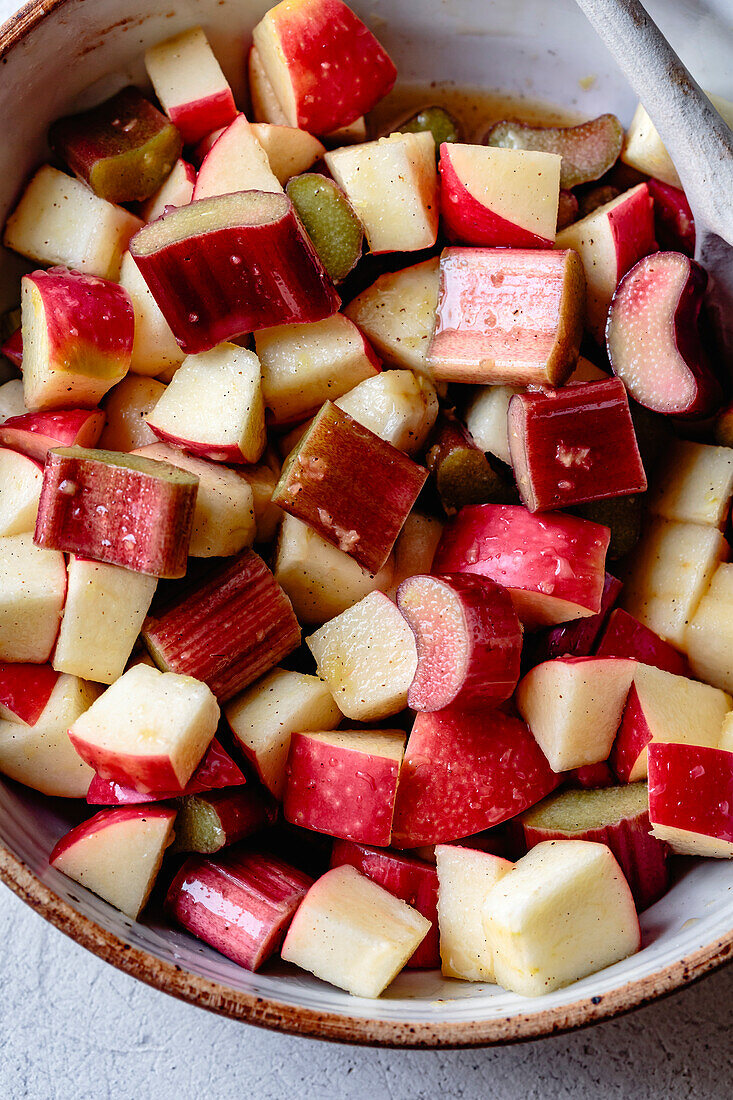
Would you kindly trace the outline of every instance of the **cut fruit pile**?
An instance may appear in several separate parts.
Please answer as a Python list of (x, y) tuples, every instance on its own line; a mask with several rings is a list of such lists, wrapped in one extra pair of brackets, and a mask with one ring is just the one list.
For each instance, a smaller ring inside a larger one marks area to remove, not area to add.
[(369, 113), (392, 88), (397, 72), (381, 44), (341, 0), (283, 0), (256, 25), (248, 63), (253, 122), (241, 112), (201, 27), (152, 46), (144, 57), (156, 102), (134, 88), (53, 124), (48, 138), (59, 166), (41, 165), (5, 225), (5, 245), (38, 265), (18, 286), (19, 308), (5, 316), (2, 352), (21, 375), (0, 386), (0, 770), (11, 780), (96, 810), (55, 844), (50, 864), (136, 920), (154, 890), (172, 921), (249, 971), (279, 957), (359, 997), (378, 997), (403, 968), (441, 968), (444, 976), (539, 996), (617, 962), (640, 948), (639, 911), (656, 902), (674, 881), (674, 854), (733, 859), (733, 562), (728, 563), (733, 479), (733, 405), (700, 321), (707, 274), (692, 259), (695, 226), (671, 161), (641, 106), (627, 135), (612, 114), (566, 128), (498, 121), (480, 144), (464, 143), (462, 122), (431, 102), (388, 133), (371, 132)]

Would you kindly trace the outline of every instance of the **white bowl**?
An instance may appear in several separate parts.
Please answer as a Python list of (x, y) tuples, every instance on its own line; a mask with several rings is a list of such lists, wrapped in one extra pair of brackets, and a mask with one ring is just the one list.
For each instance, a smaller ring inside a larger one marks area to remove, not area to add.
[[(411, 1046), (483, 1044), (537, 1036), (599, 1020), (648, 1001), (720, 965), (733, 951), (733, 863), (722, 861), (690, 863), (673, 889), (642, 916), (643, 949), (635, 956), (556, 993), (531, 1001), (490, 986), (443, 980), (437, 972), (404, 972), (378, 1002), (354, 998), (282, 963), (253, 975), (154, 916), (138, 924), (48, 866), (47, 857), (55, 841), (81, 816), (79, 807), (46, 799), (16, 785), (0, 783), (0, 875), (11, 888), (57, 926), (108, 961), (162, 989), (216, 1011), (267, 1026), (345, 1041)], [(149, 0), (42, 0), (28, 5), (0, 30), (0, 118), (4, 119), (0, 154), (0, 215), (4, 221), (25, 177), (44, 157), (48, 123), (68, 110), (117, 90), (125, 81), (143, 81), (142, 49), (192, 24), (203, 23), (236, 91), (241, 94), (249, 32), (269, 4), (264, 0), (181, 0), (151, 5)], [(634, 106), (634, 96), (571, 0), (372, 0), (354, 5), (369, 21), (398, 64), (402, 80), (453, 81), (537, 97), (591, 116), (611, 109), (627, 123)], [(651, 7), (686, 62), (709, 90), (732, 97), (730, 1), (673, 3), (666, 0)], [(15, 304), (23, 262), (7, 253), (3, 257), (0, 308)]]

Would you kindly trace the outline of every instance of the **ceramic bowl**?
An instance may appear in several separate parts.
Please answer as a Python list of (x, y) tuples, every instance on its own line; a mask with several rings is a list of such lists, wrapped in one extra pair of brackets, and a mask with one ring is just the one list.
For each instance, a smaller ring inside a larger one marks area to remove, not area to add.
[[(733, 946), (733, 862), (691, 862), (670, 893), (642, 916), (643, 949), (633, 957), (558, 992), (532, 1001), (487, 985), (446, 981), (436, 972), (404, 972), (378, 1001), (354, 998), (282, 963), (252, 975), (154, 915), (137, 924), (47, 865), (52, 844), (84, 813), (79, 807), (46, 799), (12, 783), (0, 783), (0, 874), (7, 884), (47, 919), (103, 959), (158, 988), (212, 1010), (264, 1026), (342, 1041), (400, 1046), (478, 1045), (534, 1037), (584, 1025), (643, 1004), (709, 971), (728, 958)], [(196, 23), (203, 23), (237, 94), (242, 92), (245, 52), (250, 30), (269, 4), (264, 0), (39, 0), (23, 9), (0, 29), (0, 117), (4, 122), (0, 153), (0, 220), (5, 218), (25, 177), (45, 157), (44, 134), (55, 117), (115, 91), (126, 81), (143, 81), (142, 52), (151, 43)], [(355, 7), (366, 16), (398, 63), (402, 80), (452, 80), (537, 97), (591, 116), (610, 109), (628, 122), (635, 98), (571, 0), (357, 0)], [(719, 0), (718, 6), (664, 1), (651, 8), (692, 69), (710, 90), (733, 98), (730, 27), (725, 22), (728, 0)], [(13, 306), (23, 261), (5, 254), (0, 270), (0, 308)]]

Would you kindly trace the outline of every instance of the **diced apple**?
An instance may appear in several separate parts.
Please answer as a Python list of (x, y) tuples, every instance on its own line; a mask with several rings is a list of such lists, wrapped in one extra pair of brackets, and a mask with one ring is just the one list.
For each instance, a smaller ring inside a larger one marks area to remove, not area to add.
[(212, 131), (232, 121), (236, 114), (236, 108), (231, 90), (202, 29), (194, 27), (155, 45), (145, 52), (145, 65), (156, 94), (167, 115), (178, 129), (186, 145), (194, 143)]
[(535, 127), (515, 121), (502, 121), (493, 125), (484, 137), (485, 145), (512, 150), (530, 150), (556, 154), (562, 157), (560, 185), (565, 190), (600, 178), (614, 165), (621, 151), (624, 135), (623, 129), (618, 119), (612, 114), (605, 114), (579, 125), (563, 127)]
[(307, 171), (318, 160), (325, 154), (325, 148), (319, 140), (306, 130), (280, 125), (274, 125), (267, 122), (258, 122), (251, 124), (252, 131), (267, 156), (272, 171), (282, 186), (292, 177)]
[(304, 419), (320, 408), (324, 401), (339, 398), (361, 382), (379, 373), (379, 364), (371, 348), (354, 323), (342, 314), (335, 315), (313, 324), (278, 326), (255, 333), (255, 345), (262, 372), (262, 391), (265, 404), (272, 415), (272, 423), (279, 425), (290, 424)]
[(702, 598), (693, 617), (687, 625), (684, 640), (684, 647), (693, 673), (708, 683), (733, 693), (733, 564), (720, 564), (713, 575), (708, 589)]
[(475, 442), (482, 451), (491, 453), (507, 465), (511, 465), (507, 420), (508, 407), (513, 395), (523, 392), (519, 389), (506, 385), (476, 386), (465, 414), (465, 421), (467, 428)]
[(674, 852), (680, 854), (721, 858), (733, 858), (733, 752), (718, 748), (687, 744), (661, 743), (649, 746), (649, 813), (653, 835), (668, 843)]
[(320, 624), (346, 611), (371, 592), (387, 590), (394, 584), (394, 559), (390, 556), (378, 573), (372, 574), (358, 564), (353, 558), (324, 539), (308, 525), (289, 515), (284, 515), (278, 539), (274, 567), (274, 575), (291, 600), (295, 611), (300, 621), (307, 624)]
[(320, 135), (350, 124), (373, 108), (378, 101), (391, 90), (396, 78), (395, 66), (377, 40), (359, 18), (340, 0), (285, 0), (269, 10), (253, 30), (253, 41), (263, 69), (289, 124)]
[[(530, 655), (532, 664), (559, 657), (588, 657), (594, 649), (595, 643), (622, 588), (622, 583), (610, 574), (606, 573), (601, 601), (601, 608), (598, 614), (560, 624), (547, 631), (536, 634), (530, 641), (531, 649)], [(626, 652), (597, 654), (605, 656), (635, 656)]]
[(181, 349), (129, 251), (125, 251), (121, 261), (120, 283), (128, 294), (134, 311), (134, 334), (130, 372), (142, 375), (161, 375), (165, 372), (174, 372), (183, 361), (185, 354)]
[(99, 410), (78, 409), (55, 412), (28, 413), (7, 419), (0, 427), (0, 443), (21, 453), (41, 463), (45, 462), (49, 450), (59, 447), (94, 447), (99, 440), (105, 423), (105, 414)]
[(610, 534), (607, 528), (576, 517), (560, 514), (536, 516), (522, 507), (487, 504), (467, 507), (446, 525), (432, 570), (441, 573), (466, 572), (486, 576), (509, 589), (520, 620), (527, 626), (551, 625), (596, 614), (600, 611), (605, 579), (605, 556)]
[[(375, 253), (402, 251), (415, 251), (433, 246), (437, 239), (439, 208), (434, 142), (430, 133), (394, 134), (376, 141), (330, 151), (324, 159), (333, 177), (342, 188), (363, 224), (370, 250)], [(384, 197), (389, 194), (389, 205), (385, 206)]]
[(587, 284), (587, 322), (589, 330), (599, 343), (603, 343), (609, 305), (620, 280), (640, 259), (656, 249), (654, 233), (653, 203), (646, 184), (641, 183), (559, 232), (556, 238), (556, 248), (561, 249), (572, 249), (579, 254), (585, 269)]
[(427, 356), (435, 378), (453, 382), (562, 385), (569, 377), (577, 360), (582, 333), (585, 294), (583, 268), (576, 252), (529, 249), (447, 248), (441, 254), (439, 291), (435, 327)]
[(653, 666), (674, 674), (684, 676), (689, 675), (689, 667), (683, 654), (642, 623), (638, 621), (621, 608), (616, 608), (611, 612), (595, 651), (597, 657), (633, 658), (644, 664)]
[(610, 849), (604, 844), (576, 840), (547, 842), (537, 845), (491, 888), (485, 900), (484, 917), (487, 940), (493, 953), (496, 982), (506, 989), (527, 997), (543, 995), (622, 960), (639, 949), (641, 941), (639, 924), (631, 891)]
[(0, 660), (21, 663), (45, 663), (49, 658), (58, 632), (66, 591), (66, 567), (63, 555), (57, 551), (35, 547), (30, 532), (0, 538)]
[(439, 882), (438, 901), (438, 915), (440, 934), (440, 955), (443, 976), (470, 981), (494, 982), (493, 957), (488, 945), (483, 920), (483, 911), (487, 893), (513, 866), (509, 861), (489, 853), (455, 845), (435, 845), (436, 868)]
[(101, 449), (128, 453), (155, 443), (157, 438), (147, 423), (147, 417), (164, 393), (166, 387), (156, 379), (135, 374), (129, 374), (116, 385), (107, 396), (104, 405), (106, 424), (98, 442)]
[(114, 781), (104, 779), (95, 774), (87, 793), (87, 804), (102, 805), (126, 805), (137, 804), (149, 801), (159, 801), (232, 787), (239, 788), (246, 784), (246, 777), (215, 737), (210, 743), (204, 755), (184, 788), (168, 791), (142, 792)]
[(636, 550), (625, 583), (622, 604), (629, 613), (669, 642), (680, 648), (684, 646), (687, 624), (691, 621), (720, 561), (728, 556), (728, 546), (722, 534), (714, 527), (688, 523), (679, 523), (656, 517), (649, 524)]
[(39, 720), (47, 704), (60, 675), (47, 664), (15, 663), (1, 661), (0, 666), (0, 720), (32, 726)]
[(362, 256), (364, 237), (364, 225), (343, 190), (333, 179), (319, 173), (306, 173), (289, 180), (286, 191), (298, 215), (326, 270), (335, 283), (342, 282), (354, 268)]
[(392, 601), (381, 592), (375, 591), (366, 596), (351, 608), (329, 621), (305, 641), (316, 659), (318, 673), (327, 683), (340, 710), (351, 720), (374, 721), (396, 714), (405, 708), (409, 689), (417, 667), (417, 656), (414, 637), (410, 628)]
[(64, 551), (158, 577), (179, 577), (185, 575), (188, 547), (192, 528), (197, 482), (194, 476), (169, 464), (122, 453), (72, 447), (50, 450), (46, 462), (34, 540), (38, 546)]
[(331, 870), (321, 877), (309, 891), (294, 918), (282, 948), (282, 958), (357, 996), (373, 998), (379, 996), (409, 960), (430, 930), (430, 920), (350, 866), (341, 866)]
[(300, 645), (300, 629), (289, 599), (261, 558), (249, 548), (215, 566), (199, 580), (180, 587), (145, 623), (142, 635), (158, 667), (202, 680), (222, 702), (228, 700), (270, 670)]
[(153, 221), (164, 213), (167, 208), (172, 206), (177, 207), (186, 205), (192, 201), (194, 187), (196, 180), (196, 172), (193, 166), (185, 160), (178, 158), (175, 163), (169, 175), (159, 188), (147, 201), (142, 208), (142, 215), (145, 222)]
[(137, 665), (123, 674), (69, 727), (69, 736), (76, 751), (101, 777), (146, 791), (183, 789), (201, 760), (216, 731), (219, 717), (219, 708), (213, 695), (206, 685), (190, 677), (161, 672), (146, 665)]
[(525, 248), (550, 248), (554, 244), (559, 200), (561, 157), (552, 152), (539, 152), (513, 148), (496, 148), (447, 142), (440, 145), (440, 201), (441, 215), (449, 238), (458, 243), (477, 246)]
[(390, 598), (394, 598), (399, 585), (408, 578), (416, 575), (430, 573), (437, 548), (442, 535), (443, 525), (437, 518), (413, 510), (405, 523), (395, 544), (394, 553), (394, 574), (391, 586), (386, 590)]
[(50, 865), (98, 895), (134, 920), (146, 904), (161, 865), (166, 848), (171, 841), (176, 813), (174, 808), (159, 806), (119, 808), (101, 811), (65, 835), (54, 848), (49, 859)]
[(188, 353), (203, 352), (232, 337), (274, 325), (319, 321), (337, 311), (341, 302), (317, 255), (297, 220), (292, 204), (284, 194), (250, 191), (207, 198), (168, 212), (136, 233), (130, 244), (131, 253), (152, 294), (181, 347)]
[(0, 448), (0, 538), (34, 531), (43, 474), (41, 464), (28, 456), (7, 448)]
[(237, 475), (248, 483), (252, 492), (256, 531), (255, 543), (270, 543), (275, 538), (279, 524), (283, 518), (283, 513), (272, 501), (272, 496), (279, 478), (279, 469), (270, 465), (270, 455), (266, 452), (262, 463), (254, 465), (238, 466), (236, 471)]
[[(678, 174), (667, 151), (662, 142), (656, 129), (643, 105), (639, 103), (627, 132), (621, 159), (625, 163), (643, 173), (652, 176), (678, 188), (681, 186)], [(715, 108), (729, 125), (733, 127), (733, 104), (722, 97), (706, 93)]]
[(176, 834), (172, 848), (174, 853), (191, 852), (209, 855), (251, 836), (274, 822), (278, 810), (267, 793), (253, 785), (200, 793), (183, 795), (179, 800), (176, 821)]
[(245, 116), (240, 114), (222, 132), (204, 158), (197, 175), (193, 195), (194, 201), (228, 193), (245, 191), (282, 192), (282, 187), (270, 166), (268, 158)]
[(119, 275), (122, 256), (132, 236), (144, 223), (124, 209), (98, 197), (82, 183), (48, 165), (43, 165), (28, 185), (17, 207), (6, 223), (4, 235), (5, 246), (38, 263), (49, 265), (62, 265), (89, 275), (115, 280)]
[[(0, 354), (10, 361), (17, 368), (22, 369), (22, 355), (23, 351), (22, 334), (20, 323), (0, 346)], [(25, 410), (25, 406), (23, 406), (19, 413)]]
[(683, 190), (657, 179), (648, 179), (647, 184), (654, 203), (655, 221), (655, 235), (661, 249), (681, 252), (689, 256), (694, 256), (696, 237), (694, 217), (688, 201)]
[(248, 78), (253, 117), (260, 123), (264, 123), (281, 126), (288, 125), (288, 119), (285, 112), (280, 103), (266, 71), (256, 46), (252, 45), (249, 50), (248, 57)]
[(408, 370), (390, 370), (368, 377), (335, 401), (336, 405), (380, 438), (410, 456), (422, 450), (438, 414), (438, 399), (434, 387), (427, 379)]
[(14, 378), (0, 385), (0, 427), (9, 419), (21, 416), (27, 412), (23, 398), (23, 384), (21, 378)]
[(679, 439), (659, 472), (649, 503), (650, 512), (672, 521), (705, 524), (720, 528), (725, 522), (733, 493), (733, 448), (712, 446)]
[(621, 781), (630, 783), (647, 777), (647, 748), (650, 743), (680, 743), (717, 748), (720, 741), (723, 722), (732, 705), (731, 697), (717, 688), (647, 665), (637, 664), (620, 726), (608, 761)]

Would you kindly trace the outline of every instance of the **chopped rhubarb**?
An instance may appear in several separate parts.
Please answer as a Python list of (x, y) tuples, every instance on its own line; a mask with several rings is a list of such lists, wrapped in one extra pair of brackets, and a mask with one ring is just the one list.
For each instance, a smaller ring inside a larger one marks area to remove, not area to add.
[(60, 447), (74, 447), (93, 448), (100, 438), (105, 422), (105, 415), (101, 410), (73, 409), (57, 412), (28, 413), (7, 419), (0, 426), (0, 444), (18, 451), (40, 462), (45, 462), (48, 451)]
[[(535, 634), (532, 640), (532, 649), (533, 663), (564, 656), (581, 657), (591, 655), (599, 635), (608, 619), (609, 614), (622, 589), (622, 583), (610, 574), (606, 572), (601, 602), (601, 607), (598, 614), (557, 625), (548, 631)], [(604, 656), (634, 656), (626, 653), (598, 653)]]
[(618, 119), (612, 114), (605, 114), (579, 125), (570, 127), (534, 127), (515, 121), (502, 121), (493, 125), (484, 138), (486, 145), (515, 150), (541, 151), (558, 154), (562, 157), (560, 187), (569, 189), (600, 178), (612, 167), (620, 154), (623, 142), (624, 131)]
[(511, 483), (501, 476), (490, 463), (485, 452), (478, 447), (468, 431), (451, 412), (443, 411), (439, 416), (426, 457), (426, 464), (434, 478), (443, 508), (448, 515), (454, 515), (465, 505), (491, 502), (504, 503), (516, 498)]
[(689, 668), (686, 657), (647, 626), (637, 620), (623, 609), (617, 608), (611, 612), (596, 648), (596, 656), (633, 658), (644, 664), (653, 666), (680, 676), (689, 676)]
[(451, 113), (441, 106), (432, 105), (423, 108), (394, 128), (400, 133), (411, 133), (430, 132), (433, 137), (437, 150), (445, 142), (459, 142), (461, 138), (461, 127), (459, 122)]
[(335, 283), (341, 282), (352, 270), (362, 255), (364, 230), (361, 222), (343, 191), (332, 179), (316, 173), (305, 173), (289, 181), (286, 190), (327, 272)]
[(614, 562), (625, 557), (633, 551), (640, 539), (645, 512), (645, 496), (641, 494), (631, 494), (626, 496), (610, 497), (586, 502), (577, 506), (574, 513), (585, 519), (609, 528), (610, 538), (607, 554), (607, 562)]
[(180, 798), (176, 820), (173, 850), (177, 852), (193, 852), (209, 855), (248, 837), (274, 822), (277, 812), (276, 805), (266, 792), (251, 785), (195, 794), (185, 794)]

